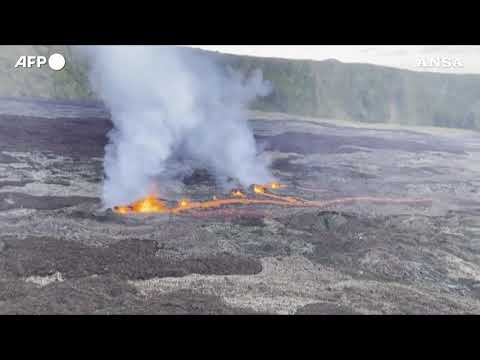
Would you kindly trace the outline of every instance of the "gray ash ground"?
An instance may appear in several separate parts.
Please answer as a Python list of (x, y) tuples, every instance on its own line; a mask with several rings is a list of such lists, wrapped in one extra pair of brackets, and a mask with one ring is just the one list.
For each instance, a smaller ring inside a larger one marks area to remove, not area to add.
[[(406, 197), (429, 197), (434, 201), (424, 204), (377, 204), (361, 202), (320, 209), (271, 206), (245, 206), (227, 210), (177, 215), (145, 215), (123, 216), (101, 208), (102, 157), (107, 133), (111, 125), (103, 109), (93, 104), (4, 100), (0, 101), (0, 314), (367, 314), (480, 313), (480, 134), (450, 130), (439, 130), (341, 126), (337, 123), (325, 120), (312, 120), (258, 113), (250, 122), (260, 146), (271, 159), (273, 174), (288, 187), (278, 191), (310, 199), (331, 199), (350, 196)], [(203, 168), (172, 185), (172, 197), (186, 195), (193, 198), (220, 195), (210, 175)]]

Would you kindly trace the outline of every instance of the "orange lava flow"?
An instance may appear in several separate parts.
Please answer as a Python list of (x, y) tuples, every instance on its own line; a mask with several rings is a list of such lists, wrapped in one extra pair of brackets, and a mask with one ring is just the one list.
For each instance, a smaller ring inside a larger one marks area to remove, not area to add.
[(279, 195), (269, 192), (268, 189), (277, 189), (284, 186), (274, 182), (267, 184), (255, 184), (251, 186), (255, 197), (250, 197), (245, 193), (239, 189), (235, 189), (230, 192), (230, 197), (220, 198), (214, 197), (210, 200), (193, 201), (186, 199), (181, 199), (173, 207), (168, 207), (166, 203), (156, 198), (155, 194), (150, 194), (128, 205), (114, 206), (113, 211), (120, 214), (141, 213), (170, 213), (175, 214), (191, 210), (211, 209), (231, 205), (247, 205), (252, 204), (290, 206), (299, 207), (326, 207), (340, 204), (364, 201), (378, 203), (420, 203), (432, 201), (430, 199), (424, 198), (398, 198), (376, 197), (351, 197), (329, 200), (311, 200), (303, 199), (287, 195)]
[(246, 198), (246, 194), (244, 193), (239, 189), (236, 189), (232, 190), (230, 194), (231, 194), (232, 197), (241, 198)]
[(267, 187), (274, 189), (280, 188), (280, 186), (284, 187), (283, 186), (275, 182), (273, 182), (266, 185), (262, 185), (254, 184), (253, 186), (253, 190), (255, 194), (259, 194), (259, 195), (283, 201), (294, 204), (297, 203), (303, 203), (307, 201), (307, 200), (302, 199), (290, 196), (278, 195), (268, 192)]
[(121, 214), (134, 213), (150, 213), (155, 212), (159, 213), (164, 212), (168, 212), (169, 209), (165, 203), (157, 199), (154, 194), (150, 194), (128, 205), (117, 206), (113, 207), (114, 211)]

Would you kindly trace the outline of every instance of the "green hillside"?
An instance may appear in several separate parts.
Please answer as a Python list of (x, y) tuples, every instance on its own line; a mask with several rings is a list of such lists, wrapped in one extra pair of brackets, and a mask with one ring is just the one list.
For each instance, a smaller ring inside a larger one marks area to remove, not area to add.
[[(90, 98), (94, 96), (89, 88), (86, 76), (86, 63), (77, 56), (73, 55), (71, 48), (63, 46), (0, 46), (0, 97), (39, 97), (51, 99), (81, 99)], [(20, 56), (25, 55), (41, 55), (48, 56), (56, 52), (63, 54), (68, 60), (65, 67), (62, 71), (53, 71), (47, 66), (37, 69), (14, 68), (14, 66)]]
[(441, 74), (437, 73), (416, 72), (365, 64), (346, 64), (335, 60), (317, 61), (308, 61), (229, 56), (224, 56), (223, 62), (243, 71), (250, 71), (257, 68), (261, 69), (266, 79), (272, 81), (274, 90), (270, 96), (254, 104), (255, 109), (267, 111), (275, 111), (309, 116), (368, 122), (392, 123), (414, 125), (426, 125), (480, 129), (480, 75)]
[[(480, 129), (480, 75), (442, 74), (410, 71), (365, 64), (346, 64), (335, 60), (317, 61), (307, 61), (251, 57), (219, 54), (193, 49), (182, 49), (215, 58), (221, 66), (229, 66), (246, 73), (256, 69), (261, 69), (265, 78), (272, 82), (274, 88), (272, 94), (252, 104), (252, 109), (319, 117), (366, 122), (390, 123)], [(88, 64), (69, 48), (62, 46), (0, 46), (0, 96), (28, 96), (61, 99), (82, 99), (95, 97), (89, 89), (86, 73)], [(13, 65), (20, 54), (50, 54), (58, 50), (67, 55), (69, 60), (65, 69), (58, 73), (45, 68), (35, 72), (13, 69)]]

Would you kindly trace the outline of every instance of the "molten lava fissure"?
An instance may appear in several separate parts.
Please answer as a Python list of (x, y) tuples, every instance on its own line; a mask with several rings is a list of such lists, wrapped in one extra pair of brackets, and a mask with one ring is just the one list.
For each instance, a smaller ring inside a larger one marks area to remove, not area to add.
[(191, 210), (211, 209), (229, 205), (242, 205), (255, 204), (306, 207), (325, 207), (361, 201), (365, 201), (377, 203), (419, 203), (430, 202), (432, 199), (424, 198), (406, 198), (362, 197), (348, 197), (324, 201), (318, 200), (309, 200), (286, 195), (280, 195), (269, 192), (269, 189), (278, 189), (286, 186), (276, 182), (272, 182), (267, 184), (253, 184), (251, 188), (254, 196), (249, 196), (243, 191), (239, 189), (233, 189), (230, 193), (230, 197), (218, 198), (215, 196), (210, 200), (193, 201), (184, 198), (179, 200), (174, 206), (169, 207), (166, 202), (160, 200), (154, 194), (150, 194), (128, 205), (114, 206), (113, 211), (120, 214), (141, 213), (172, 213), (174, 214)]
[(242, 198), (246, 198), (246, 194), (244, 193), (239, 189), (235, 189), (231, 191), (232, 198), (233, 197)]
[(146, 196), (130, 204), (131, 205), (117, 206), (113, 207), (114, 211), (121, 214), (132, 213), (140, 213), (163, 212), (167, 212), (168, 208), (165, 203), (161, 201), (153, 194), (150, 194)]

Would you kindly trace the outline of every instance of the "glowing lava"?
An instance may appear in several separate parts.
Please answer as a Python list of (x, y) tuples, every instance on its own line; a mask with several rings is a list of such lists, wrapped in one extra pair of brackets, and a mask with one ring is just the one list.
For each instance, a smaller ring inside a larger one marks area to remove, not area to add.
[(286, 185), (282, 184), (280, 184), (280, 183), (276, 181), (273, 181), (265, 185), (269, 188), (274, 190), (277, 189), (286, 187)]
[(276, 199), (290, 203), (303, 203), (306, 201), (305, 200), (297, 198), (290, 196), (285, 196), (273, 194), (267, 191), (267, 189), (278, 189), (286, 186), (276, 182), (269, 182), (271, 183), (260, 185), (262, 184), (255, 184), (253, 185), (253, 189), (254, 193), (264, 196)]
[[(174, 207), (168, 207), (167, 204), (159, 200), (153, 195), (149, 195), (134, 202), (132, 204), (113, 207), (113, 211), (120, 214), (141, 213), (177, 213), (194, 209), (205, 209), (216, 208), (228, 205), (250, 204), (283, 205), (289, 202), (289, 197), (279, 196), (272, 194), (263, 193), (263, 195), (275, 198), (275, 200), (267, 199), (248, 198), (246, 193), (239, 189), (233, 189), (230, 193), (231, 197), (221, 198), (214, 196), (212, 200), (192, 201), (184, 198), (179, 200)], [(253, 185), (258, 189), (266, 189), (266, 185)]]
[(246, 198), (246, 194), (242, 192), (242, 191), (238, 189), (235, 189), (231, 191), (231, 195), (234, 197), (241, 198)]
[(280, 183), (276, 181), (273, 181), (266, 184), (255, 184), (253, 185), (253, 189), (255, 193), (264, 193), (268, 190), (266, 189), (274, 189), (272, 190), (283, 188), (287, 186)]
[(254, 184), (253, 187), (254, 192), (257, 194), (262, 194), (266, 192), (266, 189), (264, 185), (262, 185)]
[(116, 206), (112, 209), (116, 212), (121, 214), (134, 213), (150, 213), (154, 212), (158, 213), (163, 212), (168, 212), (168, 209), (165, 203), (161, 201), (153, 194), (150, 194), (146, 196), (130, 204), (131, 205)]
[(179, 208), (187, 208), (189, 206), (190, 202), (188, 199), (182, 198), (184, 199), (179, 200), (177, 206)]
[(268, 189), (277, 189), (285, 186), (275, 182), (262, 185), (258, 184), (253, 184), (251, 188), (255, 196), (249, 196), (240, 189), (235, 189), (230, 192), (230, 197), (218, 198), (215, 196), (210, 200), (195, 201), (182, 198), (174, 206), (170, 207), (164, 202), (158, 199), (154, 194), (150, 194), (128, 205), (117, 206), (113, 207), (113, 211), (120, 214), (141, 213), (177, 213), (196, 209), (201, 210), (219, 208), (229, 205), (241, 205), (255, 204), (306, 207), (326, 207), (360, 201), (379, 203), (417, 203), (430, 202), (432, 199), (424, 198), (400, 198), (350, 197), (328, 200), (309, 200), (286, 195), (280, 195), (269, 192)]

